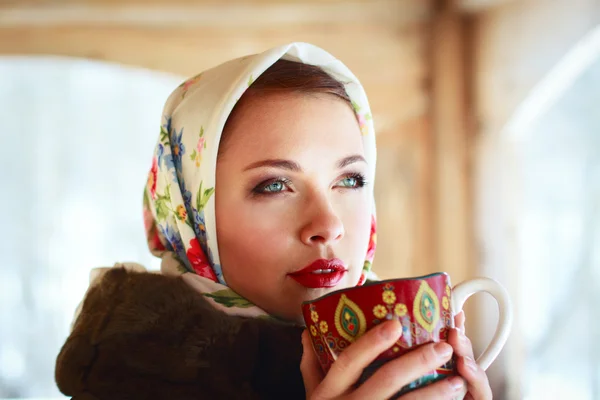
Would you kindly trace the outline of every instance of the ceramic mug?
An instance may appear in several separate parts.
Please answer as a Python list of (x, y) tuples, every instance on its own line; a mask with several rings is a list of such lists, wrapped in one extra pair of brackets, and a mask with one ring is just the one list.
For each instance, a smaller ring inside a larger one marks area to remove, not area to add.
[[(380, 367), (388, 361), (404, 354), (418, 346), (428, 343), (446, 340), (450, 329), (454, 327), (454, 316), (461, 311), (465, 301), (472, 295), (478, 292), (487, 292), (495, 298), (499, 309), (499, 319), (496, 331), (490, 343), (481, 355), (476, 361), (485, 371), (499, 354), (508, 337), (512, 321), (512, 313), (508, 293), (498, 282), (487, 278), (477, 278), (463, 282), (452, 288), (448, 274), (444, 273), (437, 273), (421, 277), (386, 280), (336, 291), (314, 300), (302, 303), (303, 317), (310, 334), (312, 344), (322, 368), (326, 373), (342, 351), (370, 329), (387, 320), (398, 319), (402, 326), (402, 334), (393, 346), (382, 354), (368, 367), (364, 370), (358, 384), (364, 382)], [(398, 396), (457, 373), (453, 359), (446, 364), (402, 388)]]

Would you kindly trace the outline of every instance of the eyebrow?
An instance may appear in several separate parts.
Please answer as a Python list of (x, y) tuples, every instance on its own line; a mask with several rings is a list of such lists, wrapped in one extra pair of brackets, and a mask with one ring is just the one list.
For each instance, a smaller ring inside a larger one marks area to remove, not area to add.
[[(266, 159), (250, 164), (243, 170), (246, 171), (262, 167), (269, 167), (283, 169), (295, 172), (301, 172), (302, 170), (301, 166), (297, 163), (293, 161), (289, 160), (281, 159)], [(365, 158), (360, 155), (352, 155), (342, 159), (337, 162), (337, 168), (340, 169), (357, 162), (366, 162)]]

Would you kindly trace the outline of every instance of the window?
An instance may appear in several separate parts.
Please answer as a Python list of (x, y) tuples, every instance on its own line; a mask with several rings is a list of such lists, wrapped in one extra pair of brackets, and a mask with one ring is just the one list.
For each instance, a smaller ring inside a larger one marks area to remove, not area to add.
[(111, 265), (118, 261), (137, 261), (154, 270), (160, 265), (147, 250), (142, 221), (142, 194), (161, 120), (162, 106), (170, 92), (181, 82), (180, 78), (155, 72), (83, 60), (51, 57), (1, 57), (0, 62), (0, 118), (2, 125), (0, 156), (2, 171), (0, 206), (2, 210), (0, 237), (3, 258), (0, 279), (0, 398), (10, 398), (60, 395), (54, 383), (54, 363), (59, 350), (67, 337), (74, 311), (86, 290), (90, 268)]
[[(568, 68), (558, 68), (548, 78), (534, 103), (520, 119), (499, 135), (484, 140), (479, 187), (479, 230), (482, 241), (486, 272), (491, 275), (503, 275), (502, 281), (510, 282), (516, 314), (515, 328), (509, 341), (505, 372), (508, 379), (509, 399), (523, 398), (528, 400), (570, 398), (581, 400), (600, 399), (600, 260), (600, 41), (596, 40), (596, 53), (590, 47), (581, 52), (587, 60), (574, 77), (576, 59), (569, 60)], [(589, 38), (600, 39), (599, 30)]]

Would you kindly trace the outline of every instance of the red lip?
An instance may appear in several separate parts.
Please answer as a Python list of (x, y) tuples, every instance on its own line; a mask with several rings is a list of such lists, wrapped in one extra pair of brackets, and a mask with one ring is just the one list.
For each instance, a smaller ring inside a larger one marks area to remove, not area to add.
[[(289, 274), (292, 278), (302, 285), (308, 288), (328, 288), (336, 286), (346, 274), (347, 270), (344, 264), (341, 260), (337, 259), (325, 260), (327, 259), (319, 259), (301, 270)], [(320, 270), (331, 270), (331, 272), (316, 272)]]

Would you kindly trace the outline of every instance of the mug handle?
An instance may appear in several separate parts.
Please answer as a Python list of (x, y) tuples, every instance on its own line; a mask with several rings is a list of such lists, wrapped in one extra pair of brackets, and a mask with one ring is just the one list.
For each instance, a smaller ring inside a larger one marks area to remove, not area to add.
[(505, 288), (500, 284), (494, 280), (487, 278), (476, 278), (459, 283), (452, 289), (451, 302), (453, 315), (461, 311), (465, 302), (469, 297), (478, 292), (486, 292), (493, 296), (498, 305), (499, 315), (498, 324), (494, 335), (490, 343), (476, 361), (479, 366), (485, 371), (496, 358), (507, 341), (511, 328), (513, 317), (510, 298)]

